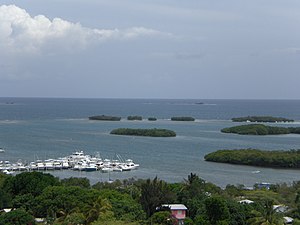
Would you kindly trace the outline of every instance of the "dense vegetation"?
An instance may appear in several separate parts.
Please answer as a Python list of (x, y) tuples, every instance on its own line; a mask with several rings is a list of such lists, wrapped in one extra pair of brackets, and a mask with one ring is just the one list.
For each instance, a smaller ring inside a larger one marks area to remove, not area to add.
[(287, 134), (292, 133), (296, 134), (300, 134), (300, 127), (287, 127), (289, 128), (284, 127), (280, 127), (268, 126), (261, 124), (246, 124), (248, 125), (243, 125), (226, 128), (222, 129), (221, 132), (226, 133), (234, 133), (242, 135), (272, 135)]
[(119, 128), (111, 131), (110, 134), (119, 135), (126, 135), (141, 136), (160, 137), (175, 137), (176, 135), (177, 134), (173, 131), (165, 129), (155, 129), (157, 128), (151, 129), (141, 129), (123, 128)]
[(128, 115), (127, 120), (142, 120), (142, 116), (139, 116), (135, 115), (137, 116), (129, 116)]
[(223, 163), (239, 164), (255, 166), (267, 167), (294, 168), (300, 168), (300, 150), (278, 151), (265, 151), (254, 149), (241, 149), (237, 150), (220, 150), (208, 154), (204, 157), (206, 161), (220, 162)]
[(120, 121), (121, 119), (121, 117), (112, 116), (100, 115), (98, 116), (93, 116), (89, 117), (89, 120), (97, 120), (112, 121)]
[(156, 121), (158, 119), (154, 117), (149, 117), (148, 120), (151, 121)]
[[(34, 172), (30, 173), (26, 172), (13, 176), (0, 174), (0, 208), (15, 208), (16, 210), (6, 213), (0, 213), (0, 225), (18, 225), (35, 224), (34, 218), (45, 218), (47, 224), (64, 225), (73, 225), (77, 224), (90, 225), (136, 225), (140, 224), (149, 225), (173, 225), (174, 221), (169, 211), (160, 207), (163, 204), (181, 203), (187, 206), (188, 210), (185, 225), (250, 225), (263, 224), (274, 225), (283, 224), (283, 216), (289, 216), (295, 218), (293, 225), (299, 225), (300, 211), (300, 182), (295, 182), (289, 186), (285, 184), (271, 185), (271, 189), (260, 189), (248, 190), (242, 185), (227, 185), (224, 190), (215, 185), (200, 178), (195, 174), (190, 174), (187, 179), (179, 183), (167, 183), (157, 178), (144, 180), (138, 180), (130, 179), (121, 181), (117, 180), (112, 183), (98, 183), (92, 186), (86, 178), (68, 178), (61, 181), (51, 175)], [(272, 207), (276, 204), (283, 204), (289, 207), (289, 210), (283, 213), (279, 213)], [(254, 204), (242, 204), (238, 202), (242, 199), (251, 199)], [(33, 186), (30, 179), (34, 180)]]
[(295, 120), (289, 119), (288, 119), (281, 117), (264, 116), (246, 116), (248, 117), (244, 117), (232, 118), (233, 123), (234, 122), (266, 122), (274, 122), (272, 123), (279, 122), (292, 122)]
[(195, 121), (195, 118), (191, 117), (187, 117), (184, 116), (180, 117), (171, 117), (171, 120), (174, 121)]

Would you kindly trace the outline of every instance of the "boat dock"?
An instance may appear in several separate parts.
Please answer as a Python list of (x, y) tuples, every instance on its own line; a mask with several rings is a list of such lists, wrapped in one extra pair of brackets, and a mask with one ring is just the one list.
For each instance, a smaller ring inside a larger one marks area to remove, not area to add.
[(92, 171), (111, 172), (117, 172), (128, 171), (136, 169), (139, 167), (139, 164), (134, 163), (131, 159), (124, 160), (120, 155), (116, 155), (118, 158), (113, 160), (107, 159), (102, 160), (100, 156), (95, 156), (85, 155), (83, 151), (75, 151), (71, 155), (56, 159), (39, 160), (28, 163), (23, 163), (20, 159), (17, 163), (12, 163), (8, 161), (0, 161), (0, 171), (6, 174), (11, 174), (17, 171), (40, 171), (63, 170), (85, 171), (88, 172)]

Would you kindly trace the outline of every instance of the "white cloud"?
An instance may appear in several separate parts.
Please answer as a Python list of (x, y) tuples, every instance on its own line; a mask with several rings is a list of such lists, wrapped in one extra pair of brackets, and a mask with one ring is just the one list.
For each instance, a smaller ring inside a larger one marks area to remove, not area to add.
[(43, 15), (40, 15), (33, 17), (24, 10), (14, 5), (2, 5), (0, 8), (0, 49), (2, 52), (17, 53), (38, 53), (41, 49), (46, 48), (49, 52), (49, 49), (59, 49), (74, 50), (83, 49), (90, 45), (101, 42), (111, 40), (128, 40), (145, 37), (153, 38), (154, 37), (162, 37), (167, 38), (172, 37), (172, 34), (142, 27), (134, 27), (123, 30), (115, 29), (93, 29), (85, 27), (78, 23), (74, 23), (58, 18), (51, 20)]

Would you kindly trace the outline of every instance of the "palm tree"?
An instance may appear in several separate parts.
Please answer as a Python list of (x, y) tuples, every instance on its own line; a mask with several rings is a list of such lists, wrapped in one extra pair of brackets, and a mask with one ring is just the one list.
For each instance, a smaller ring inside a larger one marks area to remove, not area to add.
[(247, 223), (247, 224), (252, 225), (282, 225), (284, 224), (282, 215), (276, 211), (277, 210), (273, 208), (273, 205), (274, 201), (270, 200), (266, 200), (263, 205), (263, 209), (261, 212), (257, 211), (252, 211), (253, 217), (248, 220)]
[(101, 217), (111, 217), (113, 216), (112, 207), (108, 199), (103, 199), (100, 197), (98, 197), (98, 198), (91, 207), (89, 207), (86, 217), (86, 223), (89, 224)]

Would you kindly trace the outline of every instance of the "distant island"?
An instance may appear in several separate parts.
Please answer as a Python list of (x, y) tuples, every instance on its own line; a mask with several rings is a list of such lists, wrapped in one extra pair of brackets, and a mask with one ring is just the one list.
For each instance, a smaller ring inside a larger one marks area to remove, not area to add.
[(160, 137), (175, 137), (176, 135), (176, 133), (174, 131), (165, 129), (155, 129), (157, 128), (151, 129), (141, 129), (123, 128), (119, 128), (111, 131), (110, 134), (117, 135), (126, 135), (141, 136)]
[(296, 134), (300, 134), (300, 127), (287, 127), (289, 128), (281, 127), (268, 126), (261, 124), (250, 124), (246, 125), (243, 125), (226, 128), (222, 128), (221, 132), (226, 133), (233, 133), (243, 135), (273, 135), (288, 134), (292, 133)]
[(156, 121), (158, 119), (154, 117), (150, 117), (149, 116), (148, 121)]
[(142, 120), (142, 116), (139, 116), (135, 115), (137, 116), (129, 116), (128, 115), (127, 120)]
[(101, 115), (97, 115), (99, 116), (93, 116), (89, 117), (89, 120), (97, 120), (112, 121), (120, 121), (121, 119), (121, 117), (111, 116)]
[(249, 116), (245, 117), (242, 117), (232, 118), (232, 121), (235, 122), (268, 122), (272, 123), (281, 122), (294, 122), (294, 120), (280, 117), (264, 116)]
[(171, 117), (171, 120), (174, 121), (195, 121), (195, 118), (191, 117), (181, 116), (183, 117)]
[(265, 167), (278, 168), (300, 168), (300, 150), (278, 151), (266, 151), (254, 149), (239, 149), (237, 150), (219, 150), (205, 155), (204, 159), (207, 161), (223, 163), (237, 164), (255, 166)]

